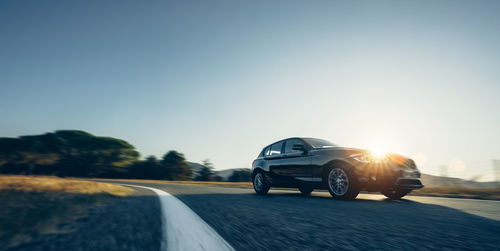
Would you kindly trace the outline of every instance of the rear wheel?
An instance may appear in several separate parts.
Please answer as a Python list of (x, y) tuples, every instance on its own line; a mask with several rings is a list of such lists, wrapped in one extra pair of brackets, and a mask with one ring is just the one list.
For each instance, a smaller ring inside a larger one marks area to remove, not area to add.
[(390, 190), (382, 191), (381, 193), (390, 199), (391, 199), (395, 200), (400, 199), (406, 195), (411, 192), (411, 190), (397, 189), (392, 189)]
[(298, 188), (299, 190), (302, 194), (302, 195), (307, 196), (309, 196), (314, 189), (315, 188), (313, 188), (309, 186), (301, 186)]
[(330, 193), (334, 199), (345, 200), (351, 200), (355, 198), (359, 194), (360, 190), (357, 186), (354, 173), (352, 174), (351, 170), (346, 167), (332, 167), (328, 172), (327, 177), (327, 181), (328, 189)]
[(260, 195), (264, 195), (267, 194), (270, 188), (269, 184), (266, 182), (264, 173), (261, 171), (256, 171), (255, 175), (253, 175), (253, 186), (256, 193)]

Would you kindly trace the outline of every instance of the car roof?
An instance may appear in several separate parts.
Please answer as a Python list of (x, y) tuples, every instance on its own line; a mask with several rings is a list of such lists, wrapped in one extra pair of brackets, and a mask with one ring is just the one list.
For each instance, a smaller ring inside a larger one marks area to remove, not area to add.
[(274, 144), (284, 141), (292, 139), (298, 139), (302, 140), (306, 139), (310, 139), (312, 138), (302, 137), (290, 137), (288, 138), (282, 139), (272, 143), (265, 146), (264, 148), (266, 148)]

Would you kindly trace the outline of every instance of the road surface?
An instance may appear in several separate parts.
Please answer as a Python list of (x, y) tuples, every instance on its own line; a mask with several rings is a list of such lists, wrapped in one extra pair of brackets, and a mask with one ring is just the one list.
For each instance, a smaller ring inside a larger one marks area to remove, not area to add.
[(268, 196), (259, 196), (249, 189), (213, 187), (188, 185), (124, 182), (115, 182), (145, 186), (165, 191), (179, 199), (212, 228), (236, 250), (385, 250), (390, 249), (417, 250), (455, 250), (459, 249), (476, 250), (500, 250), (500, 202), (496, 201), (410, 196), (400, 201), (391, 201), (380, 195), (362, 194), (354, 201), (337, 201), (332, 199), (327, 192), (313, 192), (311, 197), (303, 197), (298, 192), (283, 190), (271, 190)]

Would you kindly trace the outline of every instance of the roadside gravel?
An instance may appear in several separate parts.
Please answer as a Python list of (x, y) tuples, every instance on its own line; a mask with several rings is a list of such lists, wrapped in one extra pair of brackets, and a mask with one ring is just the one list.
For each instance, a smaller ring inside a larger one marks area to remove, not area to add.
[(131, 196), (121, 198), (115, 202), (103, 205), (90, 209), (87, 217), (72, 223), (60, 226), (62, 230), (67, 230), (67, 233), (61, 234), (53, 234), (40, 236), (28, 243), (10, 250), (42, 251), (51, 250), (70, 250), (74, 251), (93, 250), (152, 250), (156, 251), (160, 250), (160, 246), (162, 234), (161, 229), (161, 217), (160, 205), (157, 196), (148, 190), (140, 189), (135, 189), (135, 193)]

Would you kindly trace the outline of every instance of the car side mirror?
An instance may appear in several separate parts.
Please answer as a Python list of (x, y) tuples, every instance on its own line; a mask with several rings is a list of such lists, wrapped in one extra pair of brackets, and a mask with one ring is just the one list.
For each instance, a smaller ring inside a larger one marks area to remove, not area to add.
[(304, 145), (300, 144), (295, 144), (292, 146), (292, 150), (300, 151), (304, 152), (308, 151), (307, 150)]

